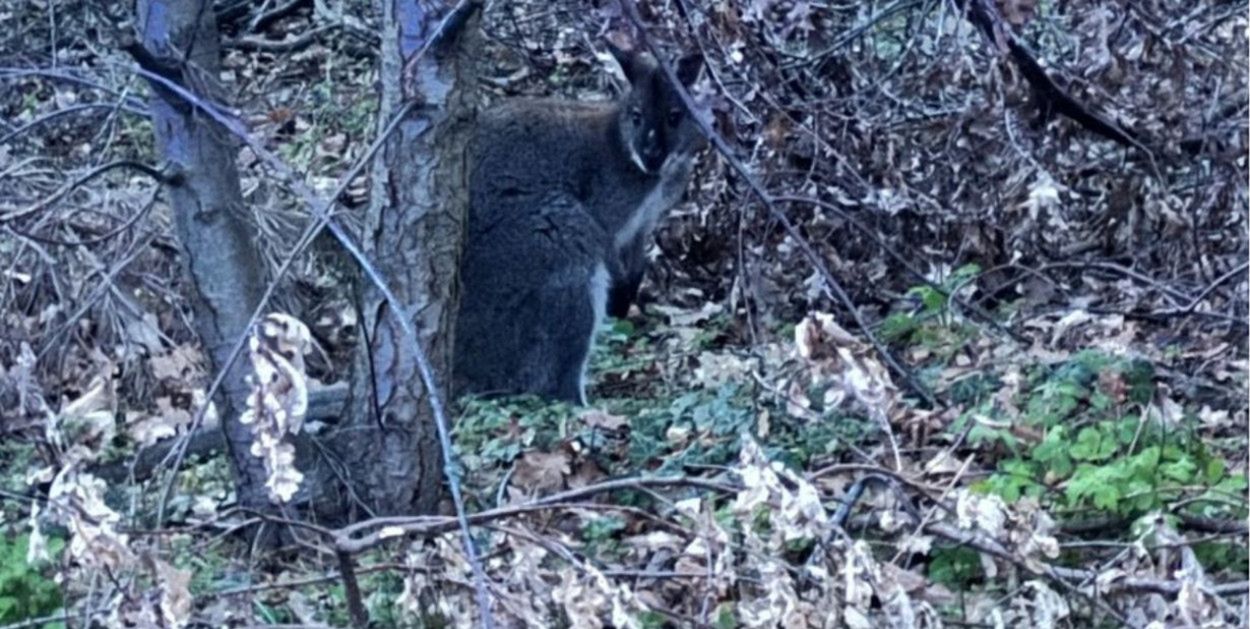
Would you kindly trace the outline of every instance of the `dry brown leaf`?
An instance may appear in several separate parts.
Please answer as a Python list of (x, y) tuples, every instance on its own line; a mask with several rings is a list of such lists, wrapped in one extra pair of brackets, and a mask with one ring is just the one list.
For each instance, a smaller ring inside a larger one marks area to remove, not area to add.
[(612, 414), (599, 409), (590, 409), (580, 414), (579, 418), (588, 428), (603, 430), (613, 432), (627, 430), (630, 426), (630, 419), (624, 416)]
[(154, 377), (160, 380), (187, 381), (197, 379), (203, 372), (203, 357), (198, 348), (190, 345), (185, 344), (171, 348), (167, 351), (151, 355), (148, 359), (149, 367)]
[(999, 9), (1003, 19), (1013, 26), (1019, 27), (1028, 23), (1036, 13), (1036, 0), (998, 0)]
[(572, 471), (571, 455), (562, 448), (553, 452), (527, 451), (518, 458), (512, 478), (512, 485), (523, 490), (528, 494), (540, 494), (562, 489), (565, 483), (565, 479)]

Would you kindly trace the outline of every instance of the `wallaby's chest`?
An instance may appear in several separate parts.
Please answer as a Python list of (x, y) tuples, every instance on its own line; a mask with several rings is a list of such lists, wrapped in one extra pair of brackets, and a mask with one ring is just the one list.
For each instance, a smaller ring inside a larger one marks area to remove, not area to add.
[(626, 208), (626, 217), (620, 228), (615, 231), (614, 244), (617, 249), (624, 247), (646, 232), (650, 231), (657, 221), (659, 217), (667, 208), (667, 204), (661, 183), (657, 180), (642, 196), (640, 201), (633, 205), (632, 211)]

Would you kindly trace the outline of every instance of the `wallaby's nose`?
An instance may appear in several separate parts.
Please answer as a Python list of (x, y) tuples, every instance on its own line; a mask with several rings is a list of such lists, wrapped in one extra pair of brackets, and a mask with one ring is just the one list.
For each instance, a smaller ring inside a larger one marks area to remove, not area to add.
[(655, 130), (653, 129), (646, 133), (641, 152), (644, 163), (649, 171), (654, 171), (658, 169), (662, 166), (664, 159), (663, 152)]

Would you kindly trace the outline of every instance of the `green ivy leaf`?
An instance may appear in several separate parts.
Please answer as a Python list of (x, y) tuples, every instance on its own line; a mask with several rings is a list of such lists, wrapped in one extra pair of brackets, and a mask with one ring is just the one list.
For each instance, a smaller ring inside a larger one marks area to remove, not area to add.
[(1102, 466), (1082, 465), (1074, 474), (1066, 489), (1066, 495), (1071, 505), (1076, 506), (1086, 499), (1090, 499), (1095, 507), (1114, 511), (1123, 494), (1125, 470), (1119, 465), (1106, 465)]
[(1144, 449), (1133, 457), (1132, 464), (1137, 468), (1141, 469), (1148, 475), (1153, 475), (1155, 470), (1159, 464), (1161, 453), (1160, 447), (1152, 446)]
[(1078, 433), (1076, 442), (1072, 446), (1071, 451), (1071, 455), (1073, 459), (1084, 461), (1088, 461), (1097, 459), (1101, 451), (1101, 443), (1102, 435), (1096, 428), (1090, 427), (1086, 427)]
[(1226, 471), (1226, 465), (1223, 459), (1218, 457), (1211, 457), (1206, 464), (1204, 480), (1208, 483), (1217, 483), (1223, 478)]
[(1175, 461), (1161, 465), (1159, 469), (1164, 477), (1182, 484), (1188, 484), (1193, 482), (1195, 478), (1195, 474), (1198, 468), (1192, 458), (1186, 455)]

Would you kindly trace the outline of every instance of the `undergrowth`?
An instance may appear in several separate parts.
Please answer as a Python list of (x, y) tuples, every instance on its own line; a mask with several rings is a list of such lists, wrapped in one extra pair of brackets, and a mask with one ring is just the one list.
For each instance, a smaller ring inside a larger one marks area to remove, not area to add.
[[(956, 272), (939, 291), (925, 285), (912, 292), (920, 306), (886, 319), (882, 330), (898, 354), (924, 357), (915, 367), (952, 405), (948, 422), (925, 443), (915, 443), (907, 468), (922, 469), (936, 447), (961, 460), (971, 456), (978, 466), (954, 481), (980, 494), (997, 496), (1010, 505), (1026, 499), (1056, 517), (1064, 541), (1077, 542), (1058, 559), (1062, 565), (1083, 566), (1090, 558), (1078, 549), (1082, 539), (1155, 547), (1163, 542), (1153, 534), (1155, 517), (1177, 527), (1186, 518), (1237, 521), (1246, 518), (1246, 475), (1227, 462), (1240, 452), (1212, 447), (1209, 407), (1194, 408), (1174, 399), (1165, 375), (1172, 354), (1164, 351), (1149, 357), (1109, 343), (1071, 353), (1023, 347), (1010, 351), (1010, 359), (967, 365), (966, 353), (1002, 342), (988, 331), (953, 313), (947, 296), (977, 274), (975, 267)], [(819, 418), (794, 416), (767, 382), (778, 374), (747, 377), (748, 369), (727, 380), (702, 380), (698, 370), (691, 370), (685, 386), (631, 391), (627, 398), (596, 398), (596, 410), (585, 411), (526, 400), (473, 400), (459, 424), (457, 441), (468, 480), (490, 478), (516, 486), (526, 451), (573, 451), (563, 487), (577, 484), (575, 459), (591, 458), (600, 474), (613, 477), (641, 473), (715, 476), (738, 456), (744, 434), (759, 439), (770, 457), (799, 473), (812, 472), (818, 464), (857, 461), (857, 452), (880, 452), (884, 446), (880, 426), (861, 413), (835, 408), (819, 410)], [(652, 321), (643, 333), (622, 334), (620, 323), (604, 332), (593, 371), (610, 380), (621, 374), (661, 363), (665, 337), (692, 335)], [(976, 550), (938, 541), (921, 564), (931, 581), (958, 591), (972, 587), (1003, 594), (1002, 585), (987, 574)], [(586, 554), (608, 563), (621, 559), (615, 548), (631, 524), (628, 518), (609, 516), (589, 521), (576, 532)], [(1207, 572), (1238, 574), (1247, 563), (1246, 546), (1241, 538), (1216, 536), (1193, 545)], [(621, 417), (616, 431), (604, 431), (602, 415)], [(880, 560), (887, 561), (897, 550), (883, 538)], [(956, 620), (967, 610), (951, 604), (942, 613)], [(704, 344), (698, 351), (733, 353)], [(829, 494), (825, 499), (833, 506), (843, 497)], [(725, 626), (737, 626), (727, 611)]]

